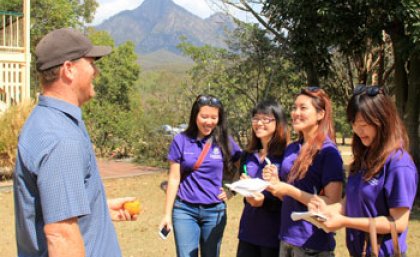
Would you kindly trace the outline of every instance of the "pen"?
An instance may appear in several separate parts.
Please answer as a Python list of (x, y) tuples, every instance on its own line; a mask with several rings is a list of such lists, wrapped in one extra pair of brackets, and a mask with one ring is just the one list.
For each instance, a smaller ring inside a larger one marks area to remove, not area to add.
[(243, 173), (246, 175), (248, 175), (247, 168), (246, 164), (243, 164)]

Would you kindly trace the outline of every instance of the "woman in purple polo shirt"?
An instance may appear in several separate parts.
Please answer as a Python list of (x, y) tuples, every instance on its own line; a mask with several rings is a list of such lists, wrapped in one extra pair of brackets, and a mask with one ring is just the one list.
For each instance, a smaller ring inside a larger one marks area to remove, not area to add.
[(314, 194), (320, 193), (325, 201), (329, 203), (337, 203), (341, 198), (344, 175), (342, 160), (335, 143), (331, 102), (325, 91), (317, 87), (310, 87), (302, 90), (295, 99), (293, 109), (291, 113), (293, 129), (299, 133), (299, 140), (290, 144), (286, 149), (280, 171), (280, 177), (283, 182), (278, 181), (277, 175), (268, 169), (264, 169), (264, 178), (271, 180), (272, 184), (267, 188), (272, 194), (283, 199), (281, 215), (281, 227), (279, 236), (280, 242), (280, 257), (292, 256), (296, 257), (311, 256), (334, 256), (335, 242), (333, 233), (327, 233), (308, 222), (303, 220), (295, 221), (291, 220), (291, 213), (295, 211), (307, 211), (307, 205)]
[[(197, 97), (192, 107), (189, 123), (186, 131), (175, 136), (169, 150), (168, 157), (170, 166), (165, 208), (165, 214), (160, 226), (174, 231), (176, 247), (178, 257), (197, 257), (200, 248), (201, 257), (215, 257), (219, 256), (222, 237), (226, 223), (226, 206), (224, 202), (226, 195), (222, 188), (223, 175), (228, 173), (232, 168), (233, 162), (238, 161), (241, 153), (240, 147), (228, 136), (226, 117), (222, 103), (215, 97), (208, 95), (202, 95)], [(206, 143), (210, 138), (212, 143), (200, 166), (194, 168), (201, 153), (205, 147)]]
[[(353, 128), (353, 139), (352, 148), (354, 159), (350, 166), (350, 173), (346, 187), (346, 196), (340, 203), (326, 207), (324, 202), (318, 198), (310, 202), (310, 208), (318, 208), (325, 213), (328, 219), (324, 224), (328, 228), (333, 231), (346, 226), (346, 239), (349, 252), (351, 256), (362, 256), (366, 232), (369, 232), (369, 217), (374, 219), (377, 232), (381, 239), (377, 239), (381, 244), (379, 250), (379, 256), (395, 256), (391, 236), (391, 224), (387, 218), (391, 216), (395, 221), (399, 244), (404, 257), (407, 250), (406, 238), (410, 212), (415, 198), (418, 180), (418, 174), (415, 166), (408, 152), (408, 137), (404, 125), (399, 117), (394, 103), (390, 97), (384, 94), (383, 89), (375, 86), (366, 87), (360, 84), (355, 90), (353, 95), (348, 104), (347, 111), (347, 117)], [(367, 249), (367, 256), (371, 256), (371, 250), (370, 245)]]
[[(281, 106), (275, 101), (268, 100), (259, 103), (252, 111), (252, 136), (246, 151), (244, 161), (241, 161), (241, 170), (245, 179), (249, 177), (254, 178), (262, 178), (262, 171), (264, 167), (268, 165), (267, 158), (271, 163), (272, 168), (277, 169), (281, 164), (283, 153), (289, 139), (286, 116)], [(239, 238), (237, 257), (278, 257), (279, 249), (279, 244), (278, 235), (280, 227), (280, 221), (281, 201), (266, 190), (253, 197), (246, 197), (243, 202), (245, 204), (240, 222), (238, 239)]]

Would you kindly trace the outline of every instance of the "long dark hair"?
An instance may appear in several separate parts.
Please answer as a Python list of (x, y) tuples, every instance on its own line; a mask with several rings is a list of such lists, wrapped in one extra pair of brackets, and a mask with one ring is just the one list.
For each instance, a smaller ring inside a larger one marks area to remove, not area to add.
[[(273, 115), (275, 119), (276, 125), (276, 129), (273, 135), (268, 144), (268, 148), (267, 155), (276, 156), (281, 156), (286, 146), (289, 141), (289, 135), (287, 125), (287, 119), (284, 111), (282, 107), (276, 101), (270, 100), (264, 100), (256, 105), (251, 111), (252, 117), (258, 114)], [(246, 151), (249, 153), (251, 153), (262, 148), (261, 140), (257, 137), (254, 131), (252, 129), (252, 134), (250, 142), (248, 144)]]
[(229, 139), (229, 135), (227, 125), (227, 120), (225, 112), (223, 105), (220, 100), (215, 97), (211, 95), (199, 95), (194, 102), (191, 110), (188, 127), (185, 131), (186, 135), (191, 138), (197, 138), (199, 130), (197, 124), (197, 117), (201, 107), (206, 106), (214, 107), (218, 109), (218, 117), (219, 115), (218, 124), (212, 132), (210, 136), (213, 137), (213, 142), (220, 147), (223, 155), (224, 172), (225, 174), (229, 172), (233, 171), (231, 159), (231, 148)]
[[(319, 88), (308, 88), (300, 90), (302, 91), (297, 95), (295, 99), (302, 94), (311, 98), (311, 102), (317, 111), (317, 112), (324, 111), (324, 118), (319, 121), (317, 132), (313, 138), (309, 139), (301, 149), (301, 150), (289, 173), (288, 182), (292, 182), (297, 179), (302, 179), (306, 174), (314, 159), (316, 155), (322, 147), (322, 146), (327, 136), (335, 143), (335, 133), (334, 129), (332, 108), (330, 99), (324, 90)], [(300, 131), (299, 136), (299, 140), (303, 139), (303, 135)]]
[(350, 173), (352, 174), (361, 170), (366, 170), (363, 176), (365, 180), (369, 180), (379, 172), (384, 165), (389, 155), (396, 150), (401, 149), (408, 151), (409, 142), (406, 130), (399, 116), (395, 105), (391, 98), (381, 90), (371, 95), (364, 92), (360, 94), (354, 94), (349, 101), (347, 108), (347, 119), (352, 125), (355, 121), (358, 112), (364, 120), (370, 125), (374, 126), (377, 132), (376, 136), (369, 147), (364, 146), (360, 138), (353, 132), (352, 149), (354, 160), (350, 166)]

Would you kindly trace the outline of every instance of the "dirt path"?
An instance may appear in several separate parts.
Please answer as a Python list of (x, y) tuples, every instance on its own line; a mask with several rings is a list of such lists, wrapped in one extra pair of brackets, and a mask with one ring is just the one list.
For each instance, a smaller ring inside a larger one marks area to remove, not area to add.
[(163, 172), (165, 169), (153, 167), (143, 166), (127, 161), (102, 160), (98, 160), (98, 164), (100, 173), (102, 178), (105, 179), (114, 178), (129, 177), (152, 173), (157, 172)]
[[(106, 179), (126, 177), (130, 177), (157, 172), (162, 172), (166, 170), (159, 168), (154, 167), (142, 166), (128, 161), (122, 160), (124, 161), (107, 160), (97, 159), (99, 169), (102, 179)], [(12, 181), (11, 180), (7, 181), (0, 181), (0, 191), (10, 191), (12, 187)]]

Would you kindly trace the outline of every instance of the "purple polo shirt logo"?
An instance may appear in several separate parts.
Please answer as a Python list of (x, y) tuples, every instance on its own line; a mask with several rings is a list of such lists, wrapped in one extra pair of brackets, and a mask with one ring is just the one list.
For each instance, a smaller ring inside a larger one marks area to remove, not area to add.
[(211, 155), (210, 153), (210, 158), (213, 159), (219, 160), (223, 159), (221, 153), (220, 149), (218, 147), (214, 147), (216, 148), (213, 148)]
[(378, 179), (379, 178), (374, 177), (370, 179), (367, 183), (373, 186), (377, 186), (379, 182)]

